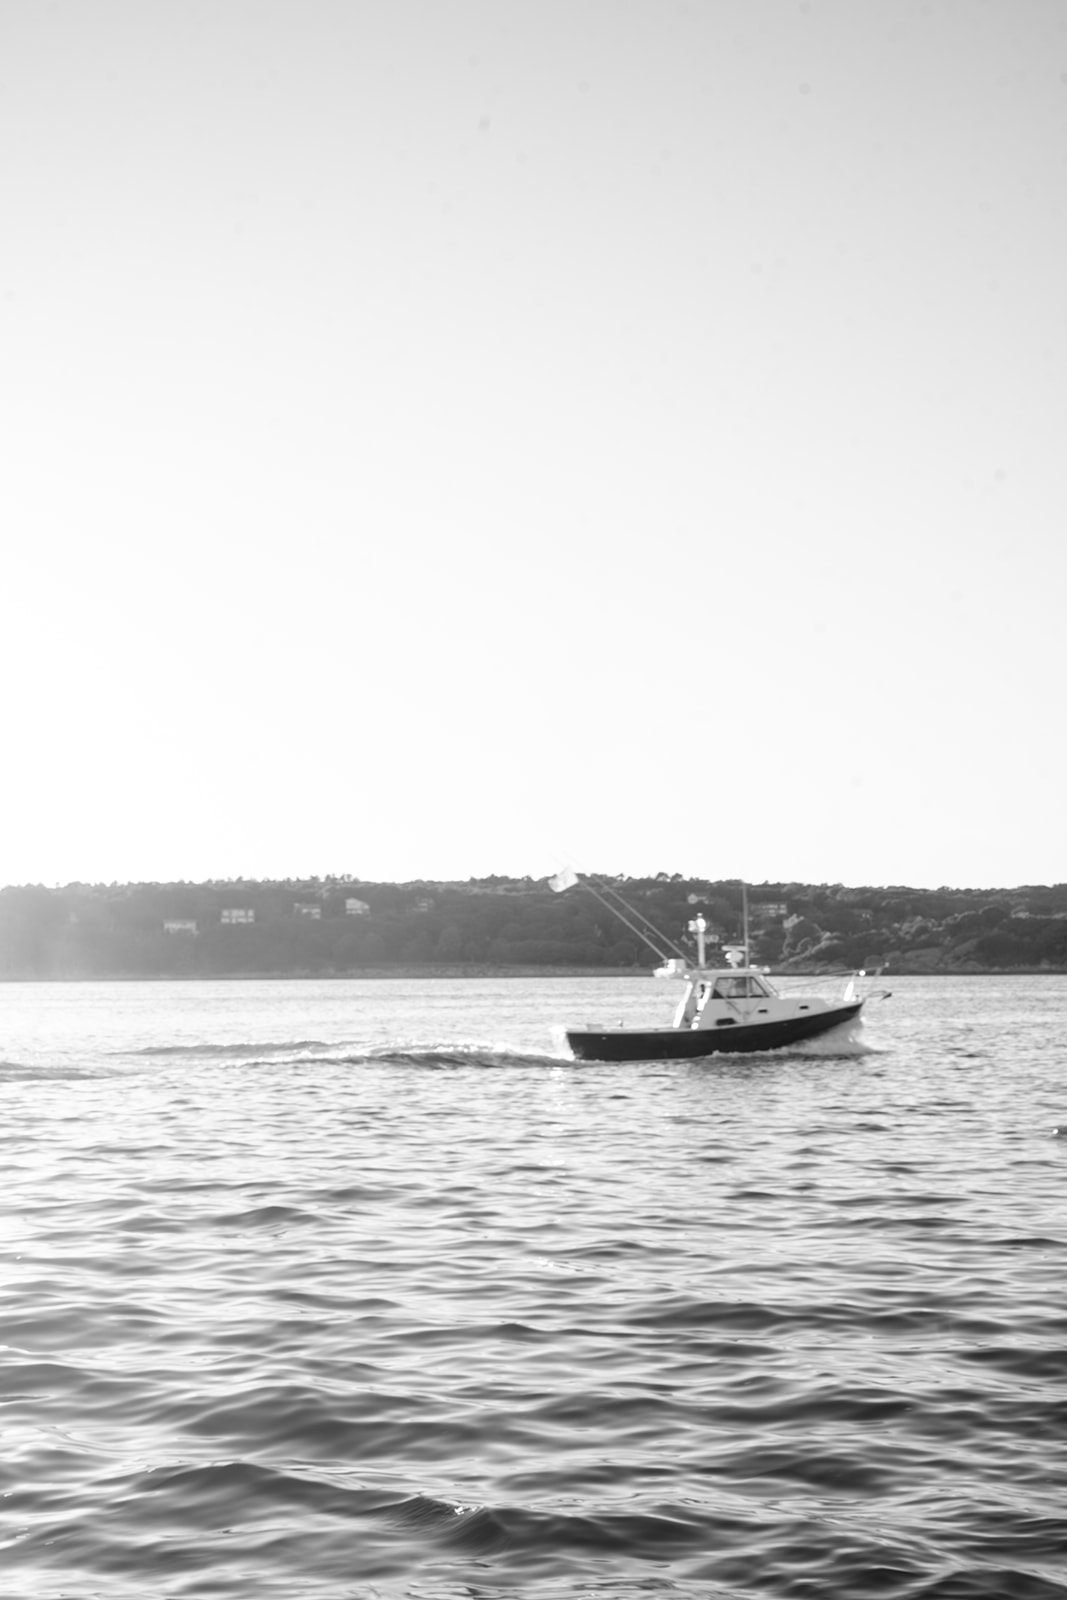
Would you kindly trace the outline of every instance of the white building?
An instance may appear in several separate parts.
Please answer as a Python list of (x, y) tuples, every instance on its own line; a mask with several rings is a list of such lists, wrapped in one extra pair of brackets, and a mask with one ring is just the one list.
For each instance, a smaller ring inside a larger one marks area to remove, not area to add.
[(252, 924), (255, 920), (255, 913), (253, 909), (247, 908), (224, 908), (221, 912), (221, 923), (225, 925)]
[(163, 932), (170, 934), (179, 934), (196, 935), (198, 931), (198, 925), (195, 920), (185, 919), (166, 919), (163, 923)]
[(294, 914), (315, 920), (320, 920), (322, 913), (321, 903), (313, 902), (295, 902), (293, 908)]
[(353, 897), (348, 897), (345, 901), (345, 914), (349, 916), (361, 916), (368, 915), (370, 911), (369, 905), (360, 899)]

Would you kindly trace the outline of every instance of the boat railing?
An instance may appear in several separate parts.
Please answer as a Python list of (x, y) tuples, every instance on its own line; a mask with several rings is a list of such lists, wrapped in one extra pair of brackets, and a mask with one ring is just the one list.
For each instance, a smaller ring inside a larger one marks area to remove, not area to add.
[(771, 981), (778, 993), (784, 997), (799, 995), (812, 995), (825, 1000), (845, 1004), (877, 997), (888, 998), (889, 991), (880, 989), (877, 982), (881, 975), (881, 969), (870, 974), (864, 968), (806, 974), (791, 972), (782, 974), (771, 973)]

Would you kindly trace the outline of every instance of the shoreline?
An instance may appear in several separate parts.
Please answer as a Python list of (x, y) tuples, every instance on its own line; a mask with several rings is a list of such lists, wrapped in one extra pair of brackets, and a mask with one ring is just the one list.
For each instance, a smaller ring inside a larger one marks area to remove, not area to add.
[(652, 976), (651, 970), (630, 968), (516, 966), (496, 967), (487, 964), (456, 966), (427, 964), (419, 966), (398, 964), (389, 966), (356, 968), (345, 971), (316, 972), (312, 971), (158, 974), (115, 973), (84, 975), (11, 974), (0, 977), (0, 983), (144, 983), (287, 982), (337, 982), (378, 980), (409, 981), (417, 979), (450, 980), (473, 979), (608, 977), (648, 978)]
[[(647, 979), (655, 976), (650, 969), (628, 967), (448, 965), (443, 964), (395, 965), (326, 972), (307, 971), (215, 973), (211, 974), (121, 973), (69, 975), (58, 974), (9, 974), (0, 976), (0, 984), (174, 983), (283, 982), (413, 981), (506, 980), (597, 978), (624, 979)], [(1067, 967), (951, 969), (933, 967), (907, 970), (895, 969), (865, 973), (866, 978), (890, 983), (901, 978), (924, 977), (945, 978), (1067, 976)], [(823, 982), (851, 975), (843, 970), (800, 967), (768, 971), (772, 981), (806, 978)]]

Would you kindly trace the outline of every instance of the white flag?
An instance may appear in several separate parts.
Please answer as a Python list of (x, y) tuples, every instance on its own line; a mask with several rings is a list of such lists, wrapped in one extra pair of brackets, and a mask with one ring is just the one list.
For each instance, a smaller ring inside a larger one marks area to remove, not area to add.
[(555, 892), (561, 892), (578, 884), (580, 880), (577, 873), (571, 867), (565, 867), (557, 874), (549, 878), (549, 887)]

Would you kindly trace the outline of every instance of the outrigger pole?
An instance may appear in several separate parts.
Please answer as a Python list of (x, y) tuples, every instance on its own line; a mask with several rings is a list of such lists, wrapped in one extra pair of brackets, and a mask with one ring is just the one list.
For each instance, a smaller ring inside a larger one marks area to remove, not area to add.
[[(669, 959), (660, 945), (664, 943), (673, 954), (688, 965), (689, 958), (684, 950), (668, 938), (635, 908), (629, 905), (617, 891), (606, 884), (601, 884), (602, 894), (588, 873), (581, 877), (574, 868), (568, 867), (549, 880), (550, 887), (558, 893), (576, 885), (584, 888), (645, 943), (661, 961)], [(744, 965), (747, 969), (751, 964), (749, 917), (747, 882), (741, 880)], [(703, 915), (699, 915), (688, 923), (688, 931), (697, 937), (697, 966), (703, 968), (705, 964), (705, 937), (707, 925)], [(633, 917), (653, 934), (659, 945), (628, 918)], [(607, 899), (608, 894), (622, 906), (629, 917)]]
[[(668, 959), (665, 951), (639, 927), (632, 923), (617, 906), (613, 905), (588, 880), (581, 880), (581, 886), (587, 890), (646, 944), (660, 960)], [(635, 908), (631, 907), (617, 892), (604, 885), (606, 893), (612, 895), (629, 912), (655, 934), (657, 938), (680, 958), (686, 960), (684, 952), (663, 934)]]
[[(568, 869), (549, 881), (552, 888), (558, 892), (573, 886), (579, 886), (585, 889), (647, 945), (661, 961), (669, 959), (661, 947), (664, 943), (682, 961), (688, 960), (684, 951), (664, 935), (641, 913), (627, 903), (617, 891), (604, 884), (602, 894), (588, 876), (581, 877), (572, 869)], [(655, 935), (657, 943), (629, 918), (635, 918)], [(618, 901), (628, 915), (607, 900), (607, 895)]]

